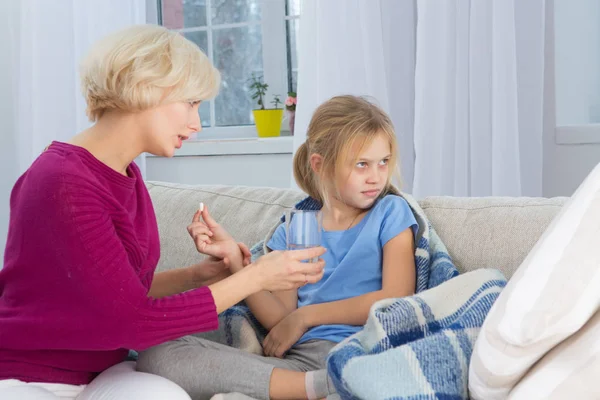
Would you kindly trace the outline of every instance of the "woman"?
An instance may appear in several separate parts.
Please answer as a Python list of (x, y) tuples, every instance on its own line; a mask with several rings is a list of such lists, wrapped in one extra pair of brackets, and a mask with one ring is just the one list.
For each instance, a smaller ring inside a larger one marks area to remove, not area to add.
[(150, 199), (134, 159), (144, 152), (169, 158), (193, 132), (202, 130), (198, 110), (200, 102), (215, 95), (219, 85), (219, 74), (200, 50), (181, 35), (157, 26), (134, 26), (109, 36), (96, 44), (82, 64), (81, 76), (88, 116), (95, 124), (65, 143), (53, 142), (18, 180), (11, 194), (11, 213), (4, 268), (0, 272), (0, 399), (50, 398), (105, 399), (189, 399), (184, 390), (166, 379), (134, 371), (131, 363), (122, 363), (129, 349), (139, 350), (192, 333), (214, 329), (218, 326), (217, 314), (250, 295), (263, 290), (287, 290), (318, 281), (322, 276), (324, 264), (301, 262), (324, 253), (322, 248), (270, 254), (245, 267), (249, 255), (246, 246), (240, 246), (203, 210), (204, 225), (197, 214), (188, 229), (200, 249), (213, 258), (185, 268), (154, 274), (160, 253), (156, 219)]

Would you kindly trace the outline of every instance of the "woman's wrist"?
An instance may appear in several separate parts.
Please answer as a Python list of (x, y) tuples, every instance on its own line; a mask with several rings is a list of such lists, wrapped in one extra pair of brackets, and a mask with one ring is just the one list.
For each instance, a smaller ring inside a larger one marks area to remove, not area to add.
[(257, 264), (252, 263), (243, 268), (239, 271), (234, 274), (243, 276), (246, 280), (248, 284), (251, 291), (250, 295), (257, 293), (264, 290), (264, 283), (263, 276)]
[[(186, 268), (188, 274), (188, 278), (190, 285), (196, 288), (207, 285), (216, 280), (214, 279), (222, 274), (208, 274), (207, 272), (210, 268), (216, 264), (221, 264), (224, 262), (213, 257), (209, 257), (197, 264), (192, 265)], [(222, 267), (225, 269), (223, 265), (218, 267)], [(223, 277), (219, 278), (222, 279)]]
[(218, 313), (220, 313), (232, 306), (252, 295), (262, 290), (263, 284), (263, 280), (262, 275), (259, 270), (255, 265), (248, 265), (247, 267), (225, 279), (210, 285), (209, 288), (212, 293)]

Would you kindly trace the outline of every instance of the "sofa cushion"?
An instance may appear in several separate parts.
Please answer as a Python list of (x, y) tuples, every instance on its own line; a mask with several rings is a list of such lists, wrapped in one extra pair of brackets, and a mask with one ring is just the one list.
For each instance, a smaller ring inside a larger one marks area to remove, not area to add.
[(600, 386), (596, 382), (600, 373), (600, 315), (600, 311), (596, 313), (578, 332), (571, 336), (555, 347), (548, 353), (530, 370), (510, 393), (510, 400), (527, 400), (600, 399)]
[(473, 399), (504, 399), (530, 368), (555, 346), (581, 328), (597, 310), (600, 303), (600, 221), (600, 164), (588, 176), (541, 237), (508, 284), (490, 311), (482, 328), (472, 356), (469, 380), (470, 393)]
[(566, 198), (528, 198), (490, 197), (486, 198), (430, 197), (419, 202), (448, 250), (451, 258), (461, 273), (480, 268), (490, 268), (499, 269), (507, 278), (511, 277), (538, 239), (567, 200)]
[[(523, 260), (533, 245), (565, 202), (565, 198), (542, 199), (538, 198), (478, 198), (430, 197), (418, 201), (422, 207), (447, 248), (457, 268), (462, 272), (483, 268), (499, 268), (508, 279)], [(196, 251), (186, 229), (200, 200), (207, 204), (216, 220), (224, 225), (234, 238), (250, 246), (263, 239), (284, 211), (293, 207), (295, 203), (304, 197), (303, 193), (289, 189), (230, 186), (199, 186), (149, 181), (147, 185), (155, 208), (161, 237), (161, 259), (159, 263), (159, 270), (188, 265), (202, 258)]]
[(161, 256), (158, 267), (158, 271), (166, 270), (189, 265), (196, 263), (203, 258), (196, 250), (186, 228), (191, 222), (193, 216), (200, 202), (204, 202), (213, 217), (237, 240), (251, 245), (263, 239), (268, 231), (277, 221), (285, 210), (292, 208), (303, 196), (301, 192), (271, 188), (260, 188), (217, 186), (192, 186), (159, 182), (147, 182), (157, 218), (161, 243)]

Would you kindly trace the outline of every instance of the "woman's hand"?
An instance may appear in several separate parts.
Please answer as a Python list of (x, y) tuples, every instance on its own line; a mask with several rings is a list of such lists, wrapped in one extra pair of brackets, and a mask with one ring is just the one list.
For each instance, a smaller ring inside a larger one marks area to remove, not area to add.
[[(240, 242), (237, 243), (237, 244), (242, 254), (243, 259), (242, 262), (243, 268), (251, 263), (251, 253), (249, 249), (244, 243)], [(225, 258), (224, 261), (228, 267), (229, 268), (231, 267), (229, 258)]]
[(266, 356), (282, 358), (285, 354), (302, 336), (309, 328), (305, 323), (300, 310), (296, 310), (287, 316), (271, 329), (264, 341), (263, 346), (263, 351)]
[[(228, 257), (221, 260), (214, 257), (210, 257), (204, 261), (189, 267), (192, 273), (193, 280), (196, 287), (208, 285), (223, 279), (231, 275), (230, 263)], [(239, 249), (242, 253), (244, 257), (243, 264), (245, 266), (250, 264), (250, 259), (251, 255), (249, 250), (246, 245), (242, 243), (238, 243)]]
[(231, 275), (231, 271), (224, 261), (211, 257), (197, 264), (190, 266), (189, 268), (192, 274), (193, 287), (197, 287), (204, 286), (221, 280)]
[(322, 246), (308, 249), (272, 252), (260, 258), (229, 278), (224, 279), (209, 286), (217, 309), (218, 314), (245, 298), (261, 291), (278, 291), (295, 289), (308, 283), (314, 283), (322, 279), (325, 264), (323, 259), (313, 263), (301, 261), (319, 257), (327, 251)]
[(277, 291), (295, 289), (309, 283), (314, 283), (318, 281), (322, 278), (325, 264), (324, 260), (319, 259), (315, 262), (303, 262), (303, 260), (308, 260), (315, 259), (325, 253), (326, 249), (322, 247), (315, 247), (313, 248), (299, 250), (275, 251), (261, 257), (248, 267), (252, 269), (257, 274), (258, 284), (262, 290), (273, 291)]
[(250, 252), (246, 246), (236, 242), (230, 234), (211, 217), (206, 206), (204, 206), (202, 212), (198, 211), (194, 214), (192, 222), (187, 228), (188, 232), (194, 241), (197, 249), (201, 253), (208, 255), (225, 262), (232, 272), (237, 272), (250, 262)]

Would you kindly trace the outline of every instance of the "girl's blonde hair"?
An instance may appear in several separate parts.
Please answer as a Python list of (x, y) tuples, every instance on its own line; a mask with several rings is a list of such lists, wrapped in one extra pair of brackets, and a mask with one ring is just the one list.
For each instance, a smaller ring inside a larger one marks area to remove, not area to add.
[[(294, 160), (294, 177), (299, 187), (310, 196), (322, 203), (328, 203), (326, 181), (332, 181), (336, 190), (339, 190), (336, 181), (337, 173), (345, 163), (357, 161), (348, 159), (355, 144), (359, 143), (361, 149), (370, 144), (376, 137), (382, 135), (390, 142), (391, 156), (389, 160), (390, 170), (382, 196), (390, 192), (392, 177), (395, 171), (399, 178), (397, 141), (392, 122), (387, 114), (377, 106), (364, 98), (350, 95), (345, 95), (332, 98), (318, 107), (313, 115), (308, 128), (306, 140), (295, 153)], [(319, 154), (323, 159), (320, 174), (315, 174), (311, 166), (310, 158), (312, 154)], [(358, 153), (353, 155), (358, 158)]]
[(163, 104), (181, 101), (200, 101), (212, 98), (217, 94), (220, 84), (220, 74), (213, 66), (208, 58), (196, 45), (179, 34), (157, 25), (135, 25), (107, 36), (96, 43), (81, 64), (81, 88), (87, 104), (87, 115), (91, 121), (97, 121), (107, 109), (116, 109), (131, 112), (144, 110)]

